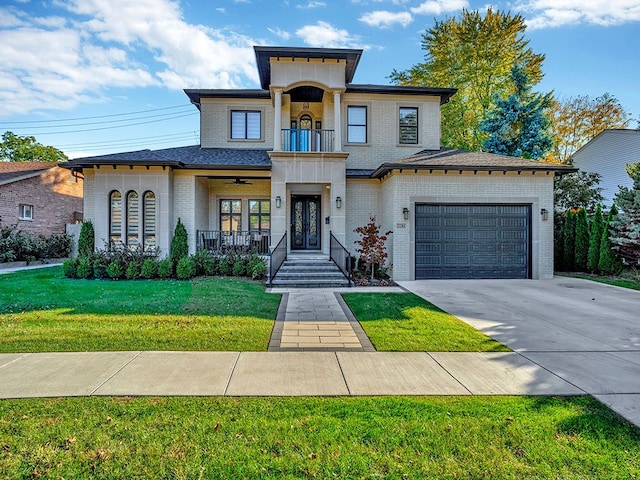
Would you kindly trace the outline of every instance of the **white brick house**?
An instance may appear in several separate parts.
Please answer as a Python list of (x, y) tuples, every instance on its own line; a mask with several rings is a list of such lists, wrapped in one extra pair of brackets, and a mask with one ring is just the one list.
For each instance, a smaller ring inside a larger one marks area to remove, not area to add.
[(98, 240), (158, 246), (166, 254), (178, 217), (187, 228), (191, 252), (201, 247), (215, 248), (233, 232), (267, 251), (285, 236), (288, 253), (310, 252), (329, 256), (330, 234), (354, 254), (355, 228), (366, 224), (373, 215), (384, 231), (392, 230), (387, 246), (394, 279), (451, 278), (550, 278), (553, 274), (553, 202), (553, 176), (576, 170), (571, 167), (481, 153), (440, 148), (440, 108), (456, 91), (452, 89), (351, 84), (362, 50), (345, 49), (254, 47), (262, 88), (251, 90), (184, 90), (194, 105), (200, 110), (201, 144), (197, 146), (131, 152), (78, 159), (68, 162), (68, 167), (85, 172), (84, 217), (93, 220)]

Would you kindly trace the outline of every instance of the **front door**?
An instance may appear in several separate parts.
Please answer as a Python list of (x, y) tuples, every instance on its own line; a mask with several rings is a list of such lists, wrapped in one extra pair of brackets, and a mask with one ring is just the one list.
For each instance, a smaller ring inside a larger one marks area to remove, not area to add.
[(291, 228), (291, 250), (320, 250), (321, 228), (320, 195), (311, 196), (307, 195), (292, 195)]

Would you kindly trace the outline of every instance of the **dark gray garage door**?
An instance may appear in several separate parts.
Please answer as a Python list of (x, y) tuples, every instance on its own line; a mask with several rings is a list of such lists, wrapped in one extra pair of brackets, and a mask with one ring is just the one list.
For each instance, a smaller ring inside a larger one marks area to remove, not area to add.
[(531, 209), (530, 205), (464, 205), (442, 204), (415, 204), (415, 279), (512, 278), (529, 278), (530, 252), (530, 223)]

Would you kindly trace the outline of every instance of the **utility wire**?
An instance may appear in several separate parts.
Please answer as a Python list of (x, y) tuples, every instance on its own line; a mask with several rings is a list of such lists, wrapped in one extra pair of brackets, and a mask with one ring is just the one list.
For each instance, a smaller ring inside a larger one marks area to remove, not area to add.
[(140, 137), (121, 139), (110, 140), (90, 142), (66, 144), (62, 144), (57, 146), (59, 148), (83, 147), (88, 146), (114, 144), (118, 144), (122, 143), (124, 144), (132, 142), (139, 140), (149, 140), (159, 138), (167, 139), (177, 137), (197, 136), (197, 131), (185, 131), (183, 132), (178, 132), (171, 134), (163, 135), (159, 135)]

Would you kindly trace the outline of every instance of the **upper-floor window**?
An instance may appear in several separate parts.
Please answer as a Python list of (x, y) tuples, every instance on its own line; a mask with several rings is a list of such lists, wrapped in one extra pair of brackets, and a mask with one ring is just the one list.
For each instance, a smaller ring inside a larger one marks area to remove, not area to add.
[(347, 111), (347, 143), (367, 143), (367, 106), (348, 106)]
[(231, 112), (231, 138), (236, 139), (259, 140), (261, 137), (261, 111), (243, 111), (235, 110)]
[(24, 204), (20, 204), (19, 207), (19, 219), (22, 220), (33, 220), (33, 207), (32, 205)]
[(122, 242), (122, 194), (118, 191), (112, 191), (109, 200), (109, 240), (111, 243), (118, 244)]
[(412, 107), (401, 107), (399, 110), (399, 144), (418, 144), (418, 108)]

